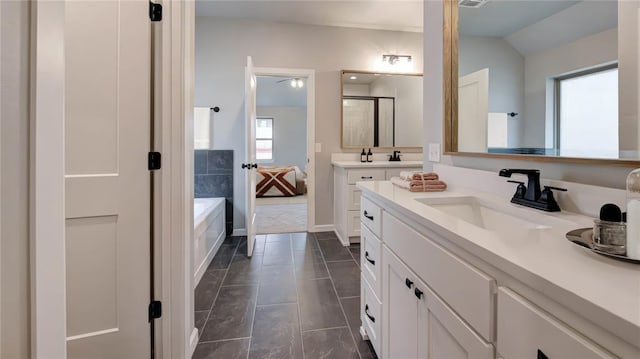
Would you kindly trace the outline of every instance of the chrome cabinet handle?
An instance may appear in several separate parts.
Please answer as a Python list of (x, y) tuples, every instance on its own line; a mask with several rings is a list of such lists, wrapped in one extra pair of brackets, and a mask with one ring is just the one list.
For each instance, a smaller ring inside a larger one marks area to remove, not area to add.
[(371, 316), (368, 311), (369, 308), (368, 305), (369, 304), (365, 305), (365, 313), (368, 318), (374, 323), (375, 323), (375, 317)]
[(369, 251), (365, 251), (365, 259), (373, 265), (375, 265), (375, 260), (370, 259), (368, 252)]
[(365, 210), (363, 214), (364, 216), (365, 217), (370, 220), (373, 221), (374, 219), (374, 217), (368, 214), (369, 213)]

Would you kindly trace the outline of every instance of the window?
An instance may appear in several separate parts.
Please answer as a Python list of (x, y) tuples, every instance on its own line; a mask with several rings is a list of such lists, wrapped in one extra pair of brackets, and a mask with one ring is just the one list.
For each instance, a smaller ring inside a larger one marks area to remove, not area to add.
[(265, 162), (273, 161), (273, 118), (256, 118), (256, 160), (260, 161)]
[(557, 146), (561, 155), (572, 156), (607, 157), (618, 157), (619, 146), (618, 135), (618, 72), (617, 65), (611, 65), (556, 78), (556, 127), (559, 133), (557, 137)]

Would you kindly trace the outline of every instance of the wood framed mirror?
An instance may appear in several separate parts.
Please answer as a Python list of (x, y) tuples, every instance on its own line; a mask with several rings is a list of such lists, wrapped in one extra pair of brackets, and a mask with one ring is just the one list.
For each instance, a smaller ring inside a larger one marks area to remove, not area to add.
[[(444, 0), (443, 28), (444, 84), (444, 151), (446, 155), (625, 166), (640, 166), (640, 129), (637, 100), (638, 90), (638, 26), (638, 5), (616, 0), (590, 1), (475, 1), (473, 7), (459, 6), (458, 0)], [(624, 41), (625, 47), (617, 47)]]

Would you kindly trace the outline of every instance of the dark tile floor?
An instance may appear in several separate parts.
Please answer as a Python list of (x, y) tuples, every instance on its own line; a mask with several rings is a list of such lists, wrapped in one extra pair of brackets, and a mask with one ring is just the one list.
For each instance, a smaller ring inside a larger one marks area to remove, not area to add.
[(279, 359), (294, 358), (313, 359), (317, 358), (358, 359), (376, 358), (370, 343), (362, 340), (359, 331), (360, 289), (359, 246), (343, 247), (333, 232), (303, 233), (257, 235), (253, 258), (246, 257), (246, 237), (228, 237), (213, 260), (195, 291), (195, 324), (201, 334), (193, 359), (211, 358), (222, 359), (232, 358)]

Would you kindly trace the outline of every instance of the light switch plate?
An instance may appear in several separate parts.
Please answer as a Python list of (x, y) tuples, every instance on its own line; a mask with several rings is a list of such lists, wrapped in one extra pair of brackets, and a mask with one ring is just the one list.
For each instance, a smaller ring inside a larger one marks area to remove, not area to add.
[(440, 144), (438, 143), (430, 143), (429, 145), (428, 160), (432, 162), (440, 162)]
[(318, 153), (322, 152), (322, 144), (320, 143), (315, 143), (315, 152)]

